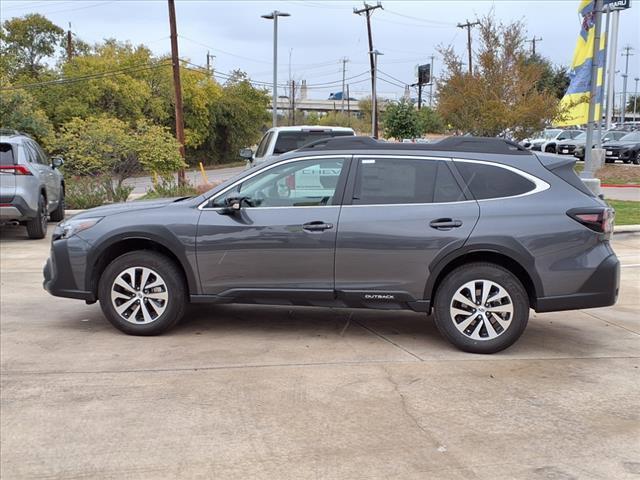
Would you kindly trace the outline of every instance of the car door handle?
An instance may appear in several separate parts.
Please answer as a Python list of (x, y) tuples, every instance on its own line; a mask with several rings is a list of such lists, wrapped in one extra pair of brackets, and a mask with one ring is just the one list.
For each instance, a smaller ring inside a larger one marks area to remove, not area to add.
[(463, 224), (462, 220), (447, 218), (440, 218), (432, 221), (429, 224), (432, 228), (440, 230), (449, 230), (453, 228), (460, 228)]
[(314, 222), (309, 222), (302, 225), (303, 229), (310, 232), (319, 232), (333, 228), (333, 224), (320, 221), (312, 221)]

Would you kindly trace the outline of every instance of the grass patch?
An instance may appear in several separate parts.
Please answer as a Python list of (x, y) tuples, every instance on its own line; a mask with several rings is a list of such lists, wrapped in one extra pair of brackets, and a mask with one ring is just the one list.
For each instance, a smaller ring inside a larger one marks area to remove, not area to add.
[(611, 200), (607, 200), (608, 204), (615, 209), (615, 225), (640, 225), (640, 202), (632, 201)]

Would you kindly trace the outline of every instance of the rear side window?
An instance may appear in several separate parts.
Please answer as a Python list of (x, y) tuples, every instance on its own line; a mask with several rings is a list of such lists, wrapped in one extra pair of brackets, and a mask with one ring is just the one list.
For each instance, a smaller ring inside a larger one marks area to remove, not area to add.
[(413, 204), (436, 203), (460, 201), (465, 199), (461, 190), (448, 167), (444, 161), (394, 158), (365, 158), (359, 160), (353, 199), (353, 205)]
[(353, 136), (353, 132), (347, 131), (338, 131), (311, 130), (307, 131), (283, 131), (279, 132), (274, 149), (274, 154), (282, 154), (302, 147), (314, 141), (329, 138), (348, 136)]
[(531, 181), (516, 173), (501, 167), (471, 162), (459, 161), (455, 161), (455, 164), (472, 194), (477, 200), (486, 199), (508, 197), (519, 195), (529, 192), (535, 188), (535, 184)]
[(16, 163), (13, 149), (10, 143), (0, 143), (0, 166), (8, 166), (13, 165)]

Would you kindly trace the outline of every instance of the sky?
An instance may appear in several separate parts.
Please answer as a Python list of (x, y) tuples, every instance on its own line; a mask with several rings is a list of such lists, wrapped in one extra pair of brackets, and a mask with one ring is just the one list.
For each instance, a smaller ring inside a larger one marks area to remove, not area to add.
[[(343, 58), (347, 58), (346, 73), (351, 95), (359, 98), (369, 94), (366, 18), (353, 13), (353, 8), (362, 8), (362, 2), (346, 0), (232, 1), (206, 0), (175, 0), (180, 57), (205, 66), (207, 51), (214, 55), (213, 66), (217, 72), (226, 73), (236, 69), (246, 71), (252, 80), (270, 83), (272, 79), (273, 22), (260, 17), (275, 10), (290, 13), (290, 17), (280, 18), (278, 26), (278, 83), (307, 80), (309, 98), (327, 98), (329, 93), (341, 90)], [(417, 64), (428, 63), (433, 54), (435, 75), (440, 75), (442, 66), (437, 47), (451, 45), (466, 60), (466, 31), (455, 26), (493, 11), (498, 20), (506, 23), (521, 20), (526, 26), (528, 37), (543, 38), (536, 45), (536, 51), (558, 65), (570, 65), (580, 25), (577, 9), (580, 0), (404, 1), (384, 0), (372, 16), (374, 49), (380, 50), (378, 94), (395, 99), (403, 94), (404, 85), (416, 82)], [(40, 13), (67, 30), (70, 21), (73, 34), (90, 44), (108, 38), (146, 45), (156, 54), (170, 53), (167, 0), (0, 0), (0, 16), (1, 20), (30, 13)], [(634, 78), (640, 76), (640, 0), (632, 0), (630, 9), (621, 12), (618, 42), (616, 91), (621, 92), (625, 58), (621, 56), (623, 46), (630, 45), (635, 49), (629, 60), (628, 92), (633, 93), (635, 86)]]

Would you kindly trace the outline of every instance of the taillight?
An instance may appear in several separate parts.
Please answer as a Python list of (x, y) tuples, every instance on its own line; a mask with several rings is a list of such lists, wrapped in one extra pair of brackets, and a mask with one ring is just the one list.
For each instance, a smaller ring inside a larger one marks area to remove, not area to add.
[(592, 230), (599, 233), (605, 233), (610, 234), (613, 230), (615, 212), (612, 208), (590, 208), (584, 209), (578, 208), (567, 211), (567, 215)]
[(23, 165), (11, 165), (9, 166), (0, 166), (0, 174), (4, 174), (25, 175), (32, 175), (31, 171), (27, 167)]

